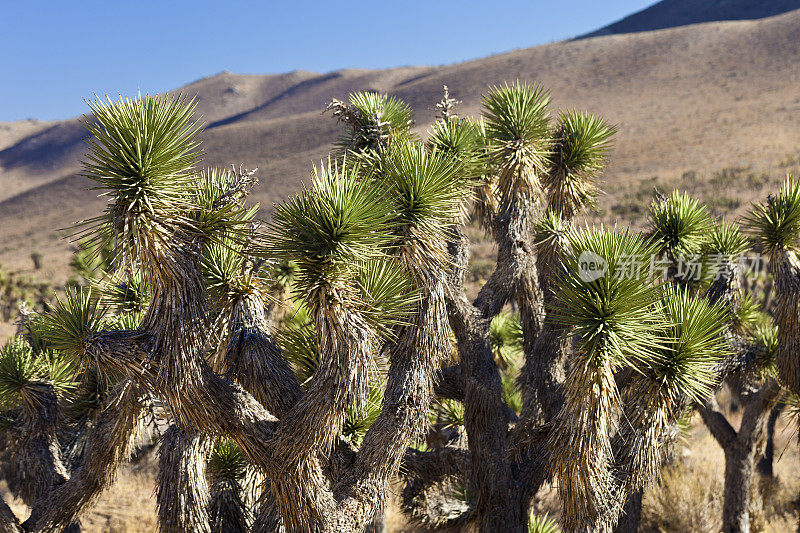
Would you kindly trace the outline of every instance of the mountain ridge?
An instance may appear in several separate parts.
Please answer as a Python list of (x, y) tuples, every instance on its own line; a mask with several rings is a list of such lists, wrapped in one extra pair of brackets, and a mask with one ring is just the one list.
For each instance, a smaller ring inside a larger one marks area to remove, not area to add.
[(740, 20), (753, 20), (775, 16), (800, 8), (800, 0), (663, 0), (608, 25), (583, 35), (577, 38), (588, 38), (606, 35), (651, 31), (699, 23)]

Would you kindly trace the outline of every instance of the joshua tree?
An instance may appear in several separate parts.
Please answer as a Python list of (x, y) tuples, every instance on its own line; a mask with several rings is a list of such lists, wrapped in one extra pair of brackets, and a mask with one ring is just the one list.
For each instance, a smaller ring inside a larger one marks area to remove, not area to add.
[[(3, 349), (0, 383), (7, 449), (4, 476), (34, 510), (22, 527), (29, 532), (72, 528), (88, 504), (111, 482), (153, 414), (172, 424), (161, 440), (157, 496), (161, 531), (378, 531), (392, 480), (403, 480), (402, 507), (411, 519), (430, 527), (471, 525), (481, 531), (553, 531), (551, 521), (530, 517), (530, 503), (544, 482), (556, 481), (562, 505), (561, 524), (569, 531), (612, 531), (625, 508), (633, 512), (676, 439), (678, 422), (696, 406), (727, 451), (726, 529), (747, 531), (747, 490), (732, 485), (749, 482), (763, 424), (784, 383), (792, 390), (797, 281), (795, 248), (800, 239), (800, 187), (789, 180), (779, 197), (754, 210), (748, 224), (769, 256), (777, 288), (777, 336), (754, 337), (735, 259), (748, 245), (734, 225), (716, 225), (698, 203), (678, 193), (654, 201), (648, 233), (605, 227), (578, 228), (574, 217), (594, 201), (615, 128), (594, 115), (569, 110), (551, 122), (548, 93), (540, 87), (519, 82), (490, 89), (480, 121), (458, 117), (448, 91), (424, 142), (417, 137), (409, 107), (394, 97), (362, 92), (328, 105), (345, 130), (333, 154), (313, 170), (310, 186), (274, 208), (271, 222), (261, 225), (246, 202), (253, 172), (199, 168), (201, 125), (193, 119), (194, 105), (180, 98), (150, 97), (92, 102), (85, 172), (110, 198), (105, 212), (83, 224), (84, 264), (109, 263), (111, 271), (57, 300), (50, 312), (25, 318), (22, 336)], [(768, 366), (775, 352), (781, 377), (766, 377), (748, 398), (745, 422), (737, 435), (722, 436), (712, 395), (722, 382), (752, 384), (743, 377)], [(497, 268), (471, 303), (464, 289), (470, 246), (463, 229), (473, 209), (498, 246)], [(690, 278), (681, 267), (685, 255), (727, 257), (711, 277)], [(0, 516), (9, 531), (20, 526), (4, 504)]]

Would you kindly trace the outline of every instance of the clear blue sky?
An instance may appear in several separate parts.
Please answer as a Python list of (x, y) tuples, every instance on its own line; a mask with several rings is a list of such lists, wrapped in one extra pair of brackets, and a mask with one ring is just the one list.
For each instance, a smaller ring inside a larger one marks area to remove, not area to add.
[(221, 0), (217, 1), (83, 0), (0, 0), (0, 122), (30, 118), (53, 120), (80, 115), (86, 108), (82, 100), (95, 93), (124, 94), (163, 92), (224, 70), (240, 73), (278, 73), (299, 69), (322, 72), (345, 68), (384, 68), (402, 65), (436, 65), (452, 63), (580, 35), (648, 6), (655, 0), (474, 1), (470, 0), (433, 1), (411, 0), (390, 2), (378, 0), (314, 2), (298, 0), (268, 1)]

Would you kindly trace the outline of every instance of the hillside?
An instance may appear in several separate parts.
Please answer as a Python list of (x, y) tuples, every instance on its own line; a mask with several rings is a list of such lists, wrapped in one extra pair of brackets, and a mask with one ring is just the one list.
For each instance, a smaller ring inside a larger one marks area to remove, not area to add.
[(583, 36), (583, 38), (605, 35), (648, 31), (714, 21), (752, 20), (773, 16), (800, 8), (800, 0), (663, 0), (651, 6), (604, 27)]
[[(331, 97), (344, 98), (350, 90), (384, 90), (405, 99), (415, 110), (420, 133), (431, 120), (444, 83), (462, 101), (461, 114), (476, 114), (487, 85), (517, 79), (537, 81), (552, 89), (554, 108), (576, 107), (604, 115), (620, 127), (617, 146), (606, 175), (606, 195), (599, 204), (604, 217), (611, 218), (623, 212), (616, 208), (642, 179), (656, 175), (665, 180), (709, 174), (728, 167), (751, 167), (755, 173), (771, 169), (799, 152), (800, 133), (800, 10), (754, 21), (716, 22), (662, 30), (554, 43), (442, 67), (410, 67), (376, 71), (346, 70), (324, 74), (298, 71), (280, 75), (238, 75), (226, 72), (181, 87), (181, 93), (195, 97), (208, 129), (203, 133), (207, 164), (258, 167), (261, 180), (253, 195), (267, 216), (272, 204), (296, 190), (314, 162), (325, 156), (339, 129), (333, 118), (320, 112)], [(82, 126), (76, 120), (11, 127), (0, 141), (0, 265), (29, 269), (32, 250), (46, 253), (43, 275), (59, 279), (68, 256), (69, 244), (57, 230), (99, 212), (105, 201), (87, 189), (88, 181), (77, 175), (84, 147)], [(743, 180), (723, 180), (720, 188), (729, 196), (748, 194)]]

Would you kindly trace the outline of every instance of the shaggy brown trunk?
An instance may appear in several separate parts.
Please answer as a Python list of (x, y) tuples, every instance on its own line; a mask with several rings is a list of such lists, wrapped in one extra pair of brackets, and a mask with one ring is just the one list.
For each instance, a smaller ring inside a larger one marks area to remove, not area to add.
[(17, 519), (13, 512), (1, 497), (0, 499), (0, 533), (22, 533)]
[(759, 474), (768, 478), (774, 478), (774, 473), (773, 466), (775, 446), (774, 440), (776, 423), (785, 405), (784, 403), (779, 403), (771, 410), (767, 424), (767, 430), (766, 443), (764, 452), (757, 465)]
[(212, 533), (247, 533), (250, 520), (250, 513), (242, 497), (242, 487), (236, 480), (223, 478), (215, 480), (210, 488), (211, 495), (208, 510), (208, 514)]
[[(477, 497), (477, 504), (474, 511), (480, 531), (525, 532), (527, 519), (527, 504), (521, 501), (523, 493), (515, 483), (507, 456), (506, 443), (511, 412), (503, 400), (500, 374), (494, 359), (489, 338), (489, 321), (502, 307), (508, 297), (500, 294), (507, 290), (497, 278), (495, 287), (499, 294), (490, 293), (484, 286), (475, 307), (468, 303), (463, 290), (463, 280), (468, 254), (464, 237), (457, 235), (451, 246), (451, 254), (455, 259), (459, 270), (454, 277), (453, 293), (449, 301), (451, 324), (458, 343), (463, 381), (465, 415), (464, 422), (467, 433), (472, 462), (472, 473), (469, 487)], [(510, 257), (500, 257), (504, 252), (498, 251), (498, 268), (493, 277), (504, 269), (511, 278), (512, 265), (523, 266), (512, 262)], [(484, 313), (477, 311), (481, 301), (486, 308)], [(526, 315), (530, 328), (533, 316)], [(513, 248), (507, 242), (506, 252)]]
[(398, 327), (396, 340), (387, 347), (390, 363), (382, 409), (380, 414), (365, 436), (350, 474), (345, 476), (336, 488), (337, 496), (344, 495), (344, 514), (355, 519), (355, 526), (367, 523), (375, 517), (381, 515), (391, 478), (398, 472), (400, 464), (409, 446), (421, 435), (428, 425), (428, 415), (434, 388), (433, 380), (438, 364), (448, 356), (451, 348), (446, 333), (448, 325), (445, 298), (446, 287), (438, 275), (429, 275), (422, 281), (424, 296), (409, 324)]
[(741, 426), (738, 432), (733, 428), (719, 409), (713, 398), (698, 410), (710, 431), (722, 448), (725, 456), (725, 490), (723, 508), (723, 533), (748, 533), (750, 529), (750, 495), (756, 461), (764, 451), (769, 414), (780, 396), (781, 388), (776, 381), (770, 380), (760, 389), (747, 396)]
[(273, 340), (269, 321), (261, 298), (256, 295), (250, 295), (235, 304), (231, 324), (231, 331), (225, 355), (226, 374), (228, 378), (237, 382), (272, 414), (281, 417), (298, 401), (303, 393), (295, 375)]
[(621, 515), (617, 524), (613, 529), (613, 533), (637, 533), (639, 528), (641, 517), (643, 494), (643, 489), (640, 489), (628, 496), (625, 502)]
[(209, 489), (205, 477), (206, 457), (209, 446), (207, 438), (197, 433), (191, 434), (176, 425), (172, 425), (164, 434), (159, 452), (159, 468), (156, 487), (156, 498), (158, 509), (159, 531), (166, 533), (181, 531), (190, 531), (200, 533), (211, 533), (210, 524), (207, 512), (209, 497)]
[(123, 382), (110, 394), (102, 413), (90, 431), (84, 454), (79, 467), (74, 471), (68, 480), (51, 491), (46, 500), (39, 503), (35, 510), (22, 526), (27, 531), (51, 531), (69, 527), (79, 514), (98, 497), (102, 490), (112, 484), (115, 479), (119, 465), (130, 457), (137, 437), (143, 425), (143, 413), (145, 404), (138, 389), (129, 382)]

